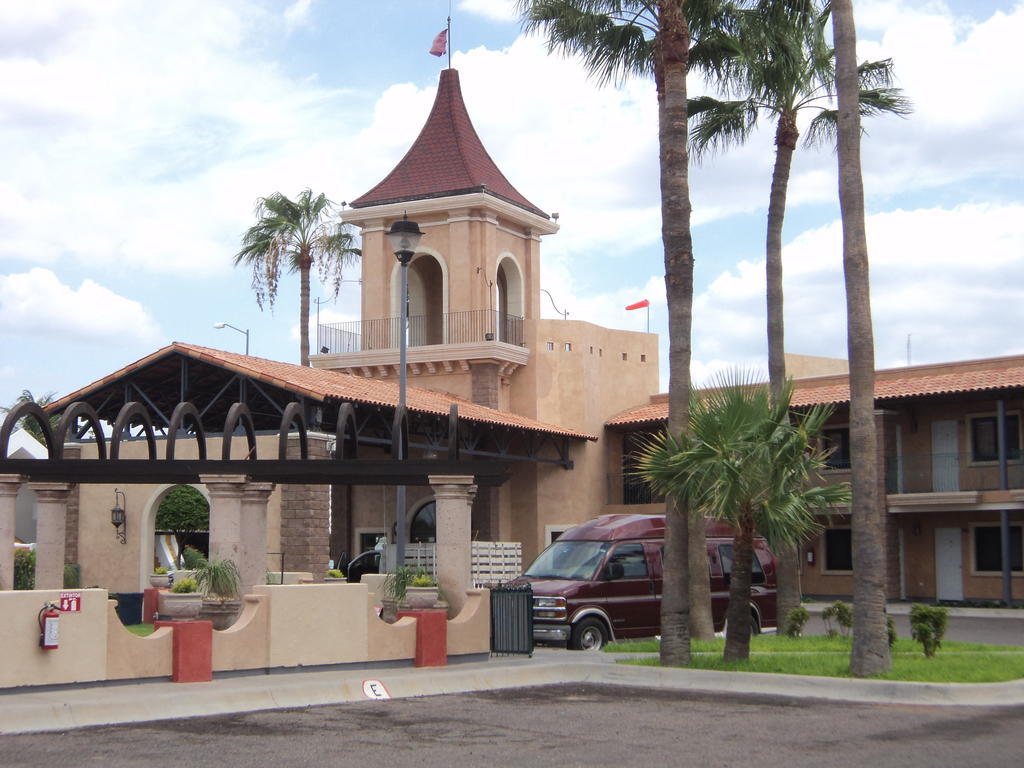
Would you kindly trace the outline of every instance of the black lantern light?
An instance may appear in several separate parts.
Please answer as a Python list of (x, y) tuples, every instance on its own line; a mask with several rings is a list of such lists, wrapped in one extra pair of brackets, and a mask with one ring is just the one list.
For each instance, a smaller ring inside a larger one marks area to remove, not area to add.
[(126, 502), (126, 498), (124, 492), (115, 488), (115, 504), (111, 511), (111, 522), (115, 529), (115, 535), (121, 544), (126, 544), (126, 514), (125, 510)]

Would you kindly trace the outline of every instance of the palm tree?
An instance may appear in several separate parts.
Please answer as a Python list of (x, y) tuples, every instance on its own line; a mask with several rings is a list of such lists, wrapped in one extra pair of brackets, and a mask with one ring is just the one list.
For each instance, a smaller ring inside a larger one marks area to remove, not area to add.
[(839, 191), (843, 236), (843, 258), (846, 292), (848, 349), (850, 368), (850, 446), (853, 492), (851, 508), (854, 594), (854, 627), (850, 666), (852, 674), (859, 677), (875, 675), (891, 667), (885, 616), (884, 546), (881, 527), (878, 451), (874, 413), (874, 356), (864, 204), (860, 157), (860, 115), (856, 58), (856, 34), (851, 0), (831, 0), (835, 50), (838, 105), (838, 159)]
[(314, 264), (318, 266), (321, 280), (332, 284), (335, 297), (340, 287), (343, 267), (352, 263), (361, 255), (359, 249), (353, 247), (354, 237), (346, 225), (333, 219), (334, 205), (323, 193), (316, 196), (307, 188), (301, 192), (295, 202), (279, 192), (258, 200), (255, 209), (258, 222), (247, 230), (242, 237), (242, 247), (234, 257), (234, 265), (246, 264), (252, 268), (252, 285), (260, 310), (266, 304), (272, 308), (275, 301), (282, 267), (288, 272), (298, 272), (300, 279), (300, 364), (309, 365), (309, 311), (310, 273)]
[[(24, 389), (14, 403), (9, 407), (0, 407), (0, 411), (7, 413), (22, 402), (31, 402), (44, 409), (48, 405), (55, 400), (56, 392), (48, 392), (37, 399), (30, 390)], [(33, 436), (39, 443), (44, 443), (44, 432), (34, 417), (24, 417), (17, 426), (23, 429)], [(49, 416), (50, 427), (55, 428), (59, 424), (60, 415)]]
[[(737, 99), (719, 100), (706, 95), (689, 101), (691, 147), (697, 157), (747, 141), (762, 116), (774, 120), (776, 153), (769, 196), (766, 241), (766, 297), (769, 382), (776, 397), (780, 396), (786, 377), (784, 344), (782, 237), (790, 171), (799, 136), (798, 115), (808, 111), (817, 111), (803, 140), (806, 147), (834, 140), (836, 131), (834, 51), (825, 41), (824, 26), (827, 15), (811, 0), (761, 0), (753, 10), (740, 14), (732, 61), (724, 68), (720, 86)], [(888, 60), (862, 63), (858, 68), (860, 113), (866, 116), (887, 113), (902, 115), (910, 112), (910, 103), (892, 86), (892, 62)], [(800, 604), (799, 562), (796, 545), (779, 547), (778, 610), (783, 617)]]
[[(519, 0), (518, 7), (527, 30), (544, 30), (550, 48), (581, 57), (590, 72), (604, 82), (632, 75), (654, 76), (658, 102), (662, 231), (669, 324), (669, 428), (679, 434), (688, 422), (693, 286), (693, 256), (690, 223), (691, 209), (688, 178), (687, 119), (687, 73), (692, 67), (715, 71), (722, 59), (719, 30), (730, 27), (735, 5), (725, 0), (590, 0)], [(712, 633), (708, 573), (704, 540), (704, 521), (689, 514), (684, 499), (667, 505), (661, 656), (662, 663), (680, 664), (689, 662), (689, 636), (710, 637)]]
[(774, 549), (783, 543), (794, 543), (820, 527), (815, 514), (828, 514), (834, 505), (850, 502), (847, 484), (818, 487), (810, 483), (824, 466), (828, 451), (821, 448), (818, 438), (821, 428), (833, 409), (821, 405), (791, 415), (789, 411), (793, 389), (790, 379), (777, 397), (768, 385), (738, 371), (719, 376), (713, 387), (700, 393), (691, 405), (689, 432), (676, 436), (666, 431), (652, 440), (641, 453), (638, 471), (654, 488), (669, 495), (684, 495), (703, 516), (726, 521), (735, 529), (724, 660), (748, 659), (751, 628), (750, 591), (755, 531), (762, 533)]

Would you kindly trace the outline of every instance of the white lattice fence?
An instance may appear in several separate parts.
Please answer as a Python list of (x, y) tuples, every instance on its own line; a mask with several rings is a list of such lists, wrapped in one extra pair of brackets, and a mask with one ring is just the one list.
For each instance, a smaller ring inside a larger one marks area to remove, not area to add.
[[(476, 541), (472, 544), (471, 579), (475, 587), (483, 587), (503, 583), (520, 575), (522, 571), (522, 545), (518, 542), (498, 542)], [(408, 543), (405, 550), (405, 565), (420, 568), (436, 575), (436, 546), (432, 543)], [(385, 563), (393, 562), (395, 555), (395, 545), (389, 545), (386, 552)], [(386, 563), (382, 570), (387, 570)]]

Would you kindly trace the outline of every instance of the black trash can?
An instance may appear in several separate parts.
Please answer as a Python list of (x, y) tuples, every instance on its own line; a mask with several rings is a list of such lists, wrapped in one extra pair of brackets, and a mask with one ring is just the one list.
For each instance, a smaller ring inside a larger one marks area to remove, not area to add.
[(115, 595), (117, 602), (116, 612), (123, 625), (133, 625), (142, 623), (143, 599), (144, 593), (119, 593)]

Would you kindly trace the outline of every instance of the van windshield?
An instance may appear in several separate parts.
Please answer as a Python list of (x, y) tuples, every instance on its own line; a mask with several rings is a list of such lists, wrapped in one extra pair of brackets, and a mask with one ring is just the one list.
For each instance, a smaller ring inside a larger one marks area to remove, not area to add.
[(610, 545), (608, 541), (569, 540), (571, 541), (556, 541), (539, 555), (525, 572), (524, 576), (536, 578), (548, 578), (574, 580), (590, 580), (603, 559)]

